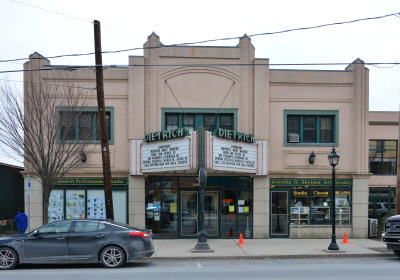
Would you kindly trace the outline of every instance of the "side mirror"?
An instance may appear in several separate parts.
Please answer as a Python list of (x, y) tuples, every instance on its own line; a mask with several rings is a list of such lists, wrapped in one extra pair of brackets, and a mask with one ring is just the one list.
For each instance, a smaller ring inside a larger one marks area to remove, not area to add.
[(36, 230), (32, 232), (31, 236), (36, 237), (40, 236), (39, 235), (38, 230)]

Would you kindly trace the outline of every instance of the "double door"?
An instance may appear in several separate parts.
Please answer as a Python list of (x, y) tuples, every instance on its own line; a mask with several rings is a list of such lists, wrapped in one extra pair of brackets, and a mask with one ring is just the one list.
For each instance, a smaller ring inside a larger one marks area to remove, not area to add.
[[(180, 208), (181, 216), (181, 220), (180, 235), (183, 237), (196, 237), (200, 229), (200, 195), (198, 191), (181, 191), (180, 196), (181, 194), (181, 210)], [(204, 228), (208, 235), (209, 236), (218, 236), (218, 191), (206, 191), (204, 198)]]

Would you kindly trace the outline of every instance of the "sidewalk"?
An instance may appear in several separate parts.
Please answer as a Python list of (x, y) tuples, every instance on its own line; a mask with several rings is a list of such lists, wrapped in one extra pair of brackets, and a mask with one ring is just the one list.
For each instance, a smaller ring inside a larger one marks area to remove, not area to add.
[(197, 239), (154, 239), (155, 249), (155, 254), (150, 258), (159, 259), (186, 259), (190, 258), (199, 259), (205, 258), (216, 259), (238, 259), (249, 258), (247, 259), (264, 258), (298, 257), (300, 258), (341, 256), (339, 257), (386, 256), (394, 256), (393, 252), (386, 249), (386, 245), (380, 241), (369, 239), (349, 239), (347, 243), (341, 243), (343, 240), (336, 240), (340, 250), (339, 252), (328, 252), (327, 249), (331, 242), (331, 239), (245, 239), (243, 245), (239, 246), (237, 239), (209, 239), (208, 243), (212, 252), (191, 252), (197, 243)]

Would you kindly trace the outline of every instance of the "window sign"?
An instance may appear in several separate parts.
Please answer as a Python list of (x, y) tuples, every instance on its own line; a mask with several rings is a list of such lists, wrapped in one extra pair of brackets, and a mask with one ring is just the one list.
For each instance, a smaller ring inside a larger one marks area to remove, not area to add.
[(87, 207), (87, 216), (88, 218), (101, 219), (105, 219), (106, 217), (105, 201), (104, 196), (104, 191), (102, 190), (88, 190)]
[(63, 190), (52, 190), (50, 195), (49, 202), (48, 213), (48, 217), (49, 221), (61, 220), (64, 219), (64, 194)]
[(67, 190), (66, 193), (66, 218), (69, 219), (74, 219), (85, 218), (85, 191), (83, 190)]

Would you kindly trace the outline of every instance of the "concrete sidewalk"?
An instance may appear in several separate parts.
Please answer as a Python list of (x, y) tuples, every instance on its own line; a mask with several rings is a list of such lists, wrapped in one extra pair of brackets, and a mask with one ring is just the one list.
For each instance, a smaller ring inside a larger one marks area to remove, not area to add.
[(197, 243), (197, 239), (154, 239), (155, 247), (155, 254), (150, 258), (159, 259), (173, 259), (204, 258), (217, 259), (266, 258), (295, 257), (329, 257), (333, 256), (350, 257), (355, 256), (359, 257), (364, 256), (394, 256), (393, 252), (386, 249), (386, 245), (380, 241), (369, 239), (349, 239), (347, 243), (341, 243), (341, 239), (337, 241), (340, 251), (338, 252), (328, 252), (327, 249), (331, 242), (331, 239), (245, 239), (243, 245), (238, 245), (238, 239), (209, 239), (208, 243), (212, 252), (191, 252)]

